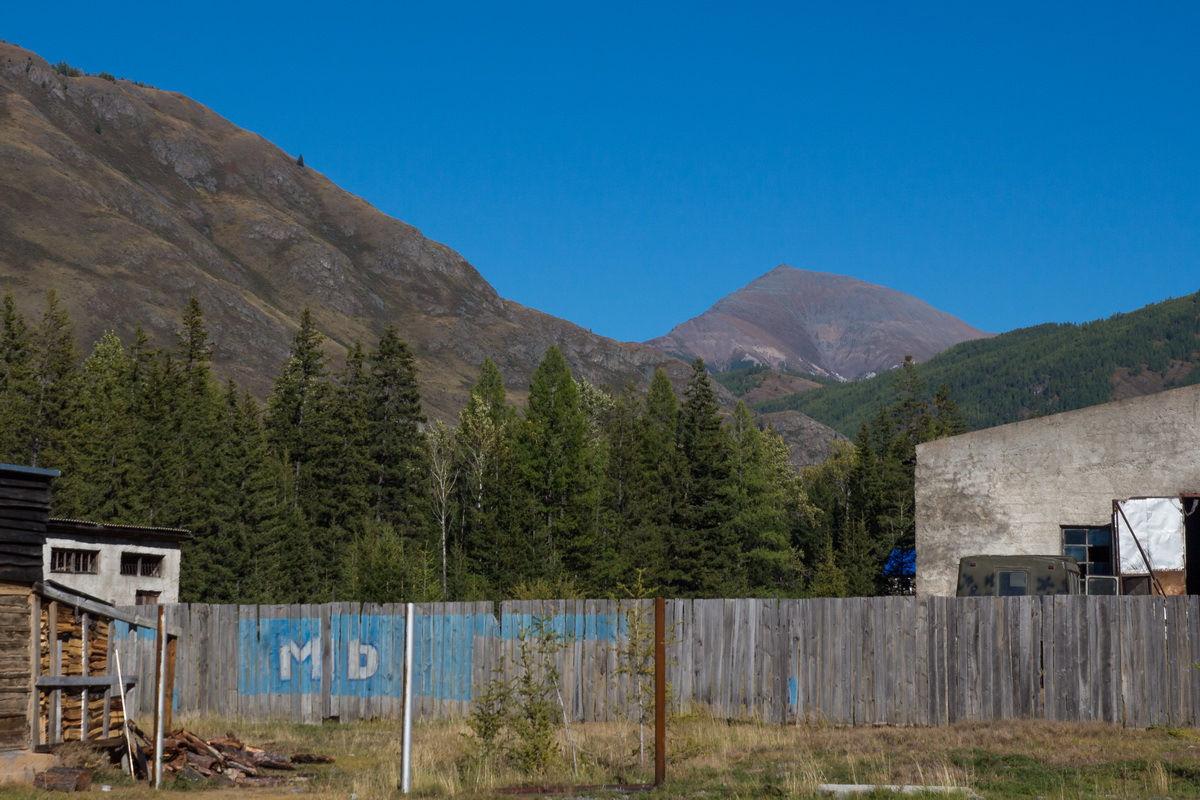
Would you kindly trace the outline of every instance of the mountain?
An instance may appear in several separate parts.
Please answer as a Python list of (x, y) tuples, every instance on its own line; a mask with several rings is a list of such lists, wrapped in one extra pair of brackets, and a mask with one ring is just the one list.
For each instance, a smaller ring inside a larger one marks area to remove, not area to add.
[[(961, 343), (919, 365), (918, 373), (932, 391), (945, 383), (971, 429), (979, 429), (1192, 384), (1200, 383), (1200, 292), (1147, 306), (1135, 311), (1083, 324), (1047, 324), (1004, 333), (989, 339)], [(852, 384), (822, 387), (757, 403), (755, 409), (763, 413), (797, 410), (852, 436), (862, 422), (869, 421), (878, 409), (892, 402), (892, 376), (885, 375)]]
[(433, 417), (449, 418), (459, 410), (485, 356), (495, 359), (518, 400), (549, 344), (560, 347), (577, 377), (619, 389), (631, 378), (644, 386), (655, 368), (662, 365), (681, 389), (690, 373), (687, 365), (646, 346), (616, 342), (503, 298), (461, 255), (343, 190), (293, 156), (182, 95), (103, 75), (87, 76), (10, 44), (0, 44), (0, 285), (12, 291), (28, 320), (39, 318), (46, 290), (55, 289), (70, 313), (84, 347), (110, 329), (128, 343), (140, 322), (156, 345), (169, 345), (189, 295), (199, 299), (214, 341), (217, 372), (264, 397), (285, 357), (302, 308), (309, 307), (336, 361), (357, 338), (370, 348), (386, 325), (395, 324), (418, 358), (424, 403)]
[(867, 378), (900, 365), (907, 354), (920, 362), (962, 341), (986, 338), (990, 335), (909, 295), (851, 278), (781, 265), (721, 300), (704, 313), (673, 328), (667, 335), (646, 342), (649, 346), (684, 359), (703, 358), (712, 369), (720, 372), (750, 363), (849, 381)]

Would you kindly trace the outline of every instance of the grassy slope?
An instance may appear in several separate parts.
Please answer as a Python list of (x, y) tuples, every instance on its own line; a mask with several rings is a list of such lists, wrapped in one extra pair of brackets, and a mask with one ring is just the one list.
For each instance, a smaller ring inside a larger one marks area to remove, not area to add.
[[(1066, 411), (1200, 381), (1200, 293), (1151, 305), (1133, 312), (1083, 324), (1048, 324), (1009, 332), (990, 339), (962, 343), (921, 364), (918, 370), (932, 391), (945, 382), (972, 429), (980, 429), (1031, 417)], [(892, 401), (892, 374), (885, 374), (869, 380), (812, 390), (756, 404), (758, 411), (798, 410), (852, 437), (861, 423), (870, 419), (877, 409)]]

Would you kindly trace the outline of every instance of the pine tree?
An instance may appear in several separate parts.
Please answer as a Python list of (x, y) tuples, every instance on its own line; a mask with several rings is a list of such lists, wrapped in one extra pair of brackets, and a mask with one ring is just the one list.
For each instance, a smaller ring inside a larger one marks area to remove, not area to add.
[(290, 542), (280, 563), (281, 574), (290, 586), (306, 587), (309, 592), (308, 602), (332, 599), (341, 557), (342, 532), (327, 529), (317, 532), (314, 521), (321, 516), (323, 495), (314, 489), (315, 475), (319, 473), (318, 459), (332, 425), (321, 416), (329, 411), (331, 387), (326, 366), (328, 358), (323, 347), (324, 337), (316, 328), (309, 309), (302, 311), (299, 327), (293, 338), (288, 359), (275, 383), (268, 405), (266, 427), (271, 448), (287, 466), (287, 481), (293, 515), (285, 528), (286, 540)]
[(639, 430), (640, 470), (644, 478), (637, 495), (640, 523), (631, 552), (636, 555), (636, 562), (646, 567), (645, 580), (653, 585), (668, 586), (670, 579), (668, 572), (668, 549), (676, 537), (676, 527), (682, 523), (686, 473), (686, 466), (679, 443), (679, 411), (678, 402), (669, 379), (663, 369), (657, 369), (652, 377)]
[(421, 429), (426, 420), (421, 408), (415, 361), (407, 346), (393, 326), (387, 326), (375, 350), (368, 357), (367, 398), (368, 428), (373, 466), (373, 517), (378, 522), (390, 522), (406, 536), (422, 538), (430, 531), (430, 520), (424, 490), (427, 472), (426, 451)]
[(24, 319), (17, 309), (11, 292), (5, 292), (3, 303), (2, 328), (0, 330), (0, 459), (9, 463), (22, 463), (27, 454), (27, 443), (32, 438), (33, 412), (30, 400), (35, 394), (31, 363), (32, 357), (32, 344), (29, 331)]
[(177, 331), (172, 362), (177, 373), (170, 382), (174, 395), (169, 401), (170, 427), (177, 437), (172, 444), (178, 455), (171, 460), (176, 466), (168, 503), (163, 507), (162, 522), (191, 529), (194, 542), (217, 534), (220, 504), (223, 500), (218, 491), (220, 465), (217, 457), (225, 432), (222, 428), (223, 405), (219, 387), (213, 382), (211, 364), (213, 348), (200, 304), (193, 296), (184, 311), (181, 326)]
[(579, 389), (558, 347), (551, 346), (533, 374), (525, 417), (516, 441), (518, 466), (525, 486), (529, 490), (534, 518), (531, 532), (534, 543), (548, 556), (545, 572), (530, 577), (556, 577), (559, 563), (570, 575), (580, 574), (594, 562), (595, 518), (598, 484), (598, 457), (592, 444), (589, 421), (581, 402)]
[(303, 562), (308, 545), (292, 532), (304, 530), (297, 511), (292, 505), (286, 465), (270, 452), (258, 404), (249, 393), (240, 394), (231, 380), (222, 395), (221, 429), (224, 433), (216, 453), (218, 464), (216, 494), (220, 501), (212, 511), (216, 523), (208, 536), (191, 541), (185, 552), (185, 562), (192, 561), (197, 568), (185, 571), (181, 584), (181, 599), (193, 602), (279, 603), (295, 597), (308, 599), (309, 591), (302, 591), (281, 565), (294, 556), (293, 549), (299, 545)]
[(268, 405), (267, 428), (270, 441), (276, 452), (283, 454), (292, 474), (293, 486), (293, 506), (308, 513), (310, 472), (319, 440), (319, 413), (327, 408), (326, 396), (330, 390), (326, 365), (328, 358), (323, 348), (324, 336), (316, 328), (308, 308), (302, 311), (299, 328), (293, 337), (288, 359), (275, 383)]
[[(64, 444), (63, 439), (72, 424), (72, 403), (77, 375), (75, 342), (71, 323), (66, 309), (60, 306), (56, 293), (52, 289), (46, 296), (46, 307), (40, 324), (31, 336), (30, 381), (31, 396), (26, 400), (29, 409), (28, 416), (31, 425), (21, 462), (34, 466), (52, 466)], [(12, 398), (20, 403), (20, 398)]]
[[(377, 470), (373, 461), (370, 417), (371, 387), (361, 344), (355, 340), (348, 352), (345, 366), (322, 396), (313, 418), (314, 448), (309, 471), (309, 516), (314, 525), (326, 531), (348, 531), (369, 515), (372, 503), (371, 484)], [(342, 539), (344, 544), (350, 538), (346, 534)]]
[(702, 596), (734, 596), (743, 589), (742, 575), (738, 567), (739, 554), (728, 523), (732, 512), (729, 500), (732, 450), (704, 363), (699, 358), (694, 362), (680, 415), (679, 443), (685, 466), (681, 514), (669, 555), (668, 582), (686, 594)]
[(730, 428), (733, 447), (730, 494), (732, 507), (729, 537), (743, 556), (739, 564), (743, 574), (744, 589), (758, 596), (766, 594), (796, 595), (800, 588), (801, 565), (799, 556), (790, 543), (791, 515), (797, 501), (798, 489), (785, 446), (773, 430), (759, 431), (744, 403), (738, 402)]
[(642, 413), (642, 401), (630, 380), (623, 392), (615, 398), (605, 413), (602, 428), (606, 436), (605, 449), (606, 454), (601, 496), (601, 510), (598, 525), (597, 560), (591, 573), (591, 583), (598, 588), (609, 589), (634, 580), (638, 569), (645, 570), (648, 566), (643, 555), (638, 553), (643, 514), (641, 499), (647, 474), (642, 470), (640, 429)]
[(55, 513), (68, 517), (87, 518), (120, 523), (138, 523), (144, 520), (144, 510), (136, 500), (136, 487), (145, 479), (137, 470), (138, 421), (133, 414), (132, 359), (114, 334), (106, 333), (96, 342), (90, 355), (83, 363), (77, 397), (78, 417), (66, 440), (62, 476), (56, 484), (54, 498)]

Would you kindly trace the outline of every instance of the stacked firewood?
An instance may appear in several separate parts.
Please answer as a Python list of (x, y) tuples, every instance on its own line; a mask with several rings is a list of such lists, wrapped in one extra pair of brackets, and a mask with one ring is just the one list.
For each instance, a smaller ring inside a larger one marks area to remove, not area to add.
[[(277, 786), (305, 780), (312, 776), (295, 774), (297, 764), (332, 763), (334, 759), (327, 755), (305, 754), (289, 755), (270, 751), (243, 743), (232, 733), (207, 741), (184, 729), (180, 729), (164, 735), (163, 766), (165, 778), (181, 775), (192, 780), (210, 779), (238, 787), (264, 787)], [(141, 730), (133, 726), (134, 731), (142, 741), (139, 750), (148, 763), (154, 756), (154, 746)], [(293, 773), (289, 775), (272, 774), (268, 771)]]
[[(82, 617), (69, 608), (59, 607), (54, 633), (50, 632), (48, 609), (43, 607), (41, 621), (40, 661), (42, 675), (80, 676), (85, 674), (83, 670), (84, 635)], [(87, 675), (108, 675), (108, 654), (111, 626), (108, 620), (91, 618), (87, 629), (88, 649)], [(63, 741), (80, 740), (83, 712), (82, 691), (77, 690), (60, 690), (62, 737)], [(104, 703), (103, 696), (97, 692), (89, 694), (88, 711), (88, 738), (92, 740), (103, 737)], [(51, 738), (51, 692), (42, 692), (40, 699), (42, 734), (44, 741)], [(121, 722), (120, 701), (109, 704), (109, 732), (119, 729)], [(52, 655), (56, 642), (61, 642), (62, 656), (55, 673)]]

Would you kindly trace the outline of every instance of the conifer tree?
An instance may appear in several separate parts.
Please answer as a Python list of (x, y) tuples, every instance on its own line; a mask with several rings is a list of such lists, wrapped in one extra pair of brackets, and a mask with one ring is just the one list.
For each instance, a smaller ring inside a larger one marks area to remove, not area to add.
[(220, 392), (212, 377), (211, 363), (213, 347), (199, 302), (193, 296), (184, 310), (181, 327), (176, 331), (173, 365), (178, 374), (171, 379), (172, 396), (168, 401), (170, 428), (175, 435), (172, 445), (178, 454), (172, 459), (178, 470), (172, 473), (173, 483), (163, 517), (164, 523), (191, 529), (195, 541), (217, 534), (219, 511), (223, 498), (217, 493), (220, 468), (218, 457), (224, 433), (221, 426), (223, 410)]
[(350, 538), (343, 533), (356, 525), (369, 514), (372, 502), (371, 484), (377, 470), (372, 458), (372, 448), (370, 418), (371, 388), (361, 344), (355, 341), (349, 349), (345, 366), (323, 395), (313, 418), (314, 446), (309, 476), (309, 515), (314, 525), (345, 542)]
[(429, 512), (424, 493), (427, 472), (426, 451), (421, 429), (426, 420), (421, 408), (415, 360), (394, 326), (387, 326), (375, 350), (368, 357), (367, 395), (368, 429), (373, 467), (373, 517), (378, 522), (390, 522), (405, 536), (421, 538), (430, 530)]
[(326, 529), (318, 536), (313, 525), (323, 510), (319, 505), (322, 495), (314, 489), (315, 475), (319, 473), (318, 460), (331, 426), (322, 416), (329, 411), (331, 387), (326, 365), (328, 358), (323, 348), (324, 336), (316, 328), (309, 310), (304, 309), (290, 349), (289, 357), (276, 381), (268, 405), (266, 429), (271, 448), (287, 466), (287, 480), (293, 514), (284, 530), (290, 543), (279, 566), (291, 585), (308, 592), (307, 602), (333, 599), (343, 541), (342, 537)]
[(738, 565), (743, 572), (744, 589), (756, 596), (767, 594), (792, 596), (800, 591), (801, 560), (790, 542), (790, 517), (797, 501), (798, 488), (787, 455), (787, 449), (773, 430), (760, 431), (744, 403), (738, 402), (729, 428), (733, 445), (731, 473), (731, 491), (732, 509), (729, 537), (742, 554)]
[[(72, 423), (72, 402), (75, 390), (76, 370), (76, 354), (73, 330), (67, 310), (60, 306), (55, 290), (49, 290), (46, 299), (46, 305), (41, 322), (31, 336), (31, 355), (30, 362), (31, 396), (24, 400), (29, 406), (28, 416), (31, 426), (21, 462), (35, 467), (52, 465), (64, 443), (63, 439)], [(15, 402), (22, 403), (22, 398), (12, 397)]]
[(533, 374), (525, 417), (517, 439), (517, 459), (525, 487), (529, 492), (533, 515), (531, 533), (536, 546), (548, 555), (544, 571), (531, 577), (558, 577), (558, 565), (574, 576), (593, 563), (595, 540), (595, 518), (598, 484), (598, 458), (591, 441), (589, 421), (581, 402), (579, 389), (562, 354), (552, 345)]
[(288, 359), (275, 383), (268, 405), (267, 429), (271, 444), (289, 465), (293, 482), (293, 506), (308, 513), (310, 472), (319, 442), (319, 414), (328, 407), (326, 400), (329, 389), (326, 354), (323, 347), (325, 337), (317, 329), (308, 308), (302, 311), (299, 327), (293, 337)]
[(32, 437), (33, 415), (29, 399), (35, 394), (31, 367), (32, 345), (28, 328), (16, 305), (11, 292), (6, 292), (3, 301), (2, 328), (0, 332), (0, 458), (9, 463), (21, 463), (26, 455), (28, 442)]
[(456, 469), (461, 476), (459, 483), (459, 534), (456, 546), (463, 556), (463, 569), (477, 574), (494, 593), (515, 584), (526, 571), (534, 555), (530, 541), (519, 534), (519, 515), (516, 511), (518, 492), (514, 478), (516, 469), (513, 443), (517, 426), (515, 412), (507, 402), (501, 374), (492, 359), (486, 359), (459, 419), (455, 435)]
[(640, 470), (644, 480), (638, 492), (639, 514), (641, 521), (636, 543), (630, 550), (637, 555), (637, 562), (646, 567), (645, 580), (653, 585), (667, 586), (670, 579), (668, 572), (668, 549), (675, 538), (675, 528), (682, 523), (686, 468), (679, 442), (679, 407), (673, 388), (666, 373), (660, 368), (655, 371), (645, 400), (645, 410), (639, 428)]
[(668, 574), (670, 583), (689, 595), (712, 596), (735, 596), (743, 587), (742, 574), (738, 568), (737, 544), (728, 525), (732, 510), (729, 501), (732, 450), (704, 363), (699, 357), (694, 363), (681, 412), (679, 442), (685, 465), (684, 489), (680, 523), (673, 541)]
[(61, 477), (56, 484), (54, 496), (55, 513), (69, 517), (94, 519), (110, 522), (138, 523), (143, 521), (143, 510), (135, 500), (136, 487), (143, 478), (137, 471), (138, 421), (133, 414), (132, 360), (117, 337), (109, 331), (98, 340), (82, 366), (76, 401), (78, 408), (77, 422), (68, 434)]
[(606, 436), (606, 454), (596, 562), (592, 571), (591, 583), (599, 588), (608, 589), (634, 580), (638, 573), (634, 570), (646, 570), (649, 565), (640, 549), (644, 512), (641, 501), (645, 486), (646, 475), (642, 468), (640, 430), (643, 403), (630, 380), (623, 392), (615, 398), (605, 414), (603, 426)]

